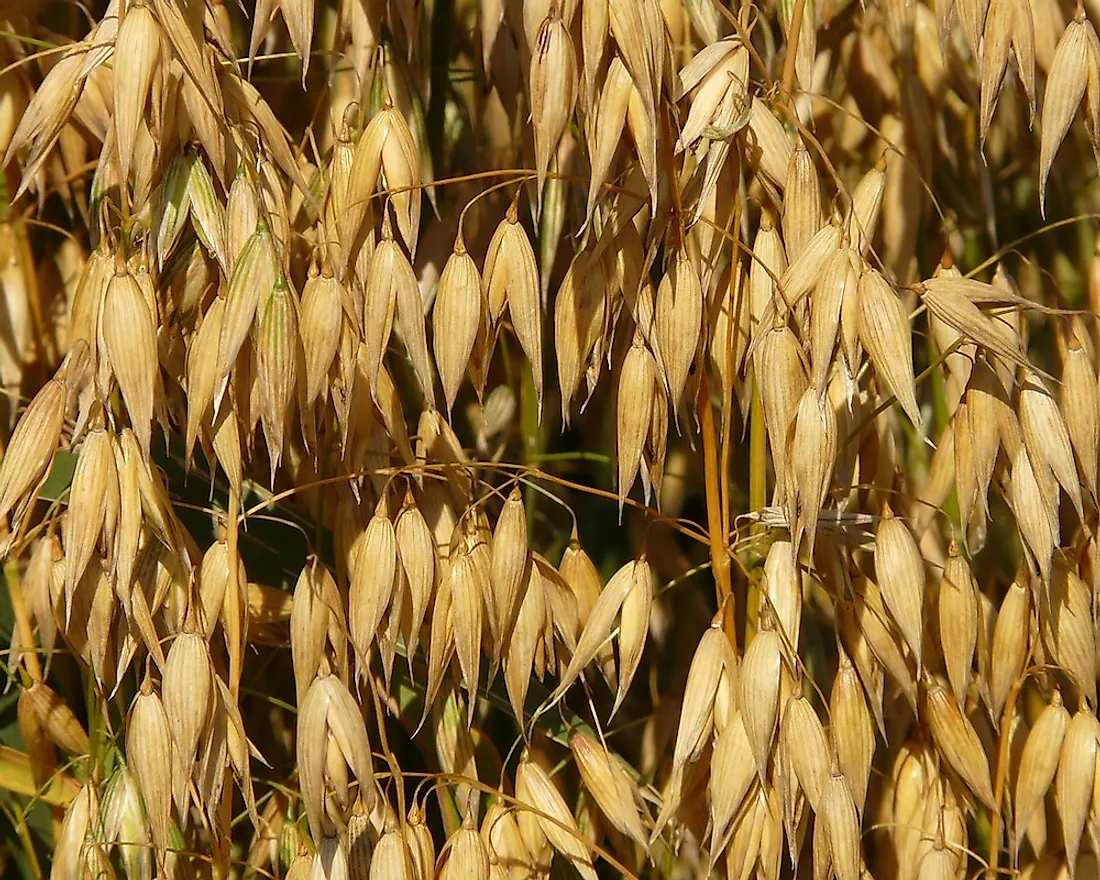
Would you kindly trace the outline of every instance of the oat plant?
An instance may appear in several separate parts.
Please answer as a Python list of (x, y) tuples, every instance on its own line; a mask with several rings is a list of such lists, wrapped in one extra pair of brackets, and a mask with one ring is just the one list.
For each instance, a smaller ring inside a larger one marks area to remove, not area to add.
[(0, 700), (0, 873), (19, 878), (293, 878), (299, 880), (646, 878), (957, 880), (974, 877), (1097, 878), (1100, 843), (1100, 723), (1096, 720), (1100, 577), (1100, 189), (1100, 2), (1056, 0), (295, 0), (93, 0), (89, 3), (0, 2), (0, 319), (3, 696)]

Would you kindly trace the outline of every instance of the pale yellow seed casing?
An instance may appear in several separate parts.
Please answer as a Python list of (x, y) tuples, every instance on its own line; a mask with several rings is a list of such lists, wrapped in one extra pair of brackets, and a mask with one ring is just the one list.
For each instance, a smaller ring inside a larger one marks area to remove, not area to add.
[(965, 558), (959, 555), (957, 547), (952, 542), (939, 585), (937, 608), (941, 646), (947, 673), (955, 697), (961, 708), (965, 706), (978, 634), (978, 606), (977, 587)]
[(380, 624), (393, 594), (397, 562), (397, 549), (395, 529), (391, 521), (380, 512), (374, 515), (352, 549), (348, 603), (349, 630), (361, 670), (365, 672), (368, 658)]
[(739, 680), (739, 702), (751, 751), (759, 777), (762, 781), (766, 777), (768, 761), (778, 720), (780, 675), (782, 662), (782, 649), (779, 634), (773, 629), (764, 629), (756, 634), (746, 651), (741, 666)]
[(642, 459), (642, 453), (650, 426), (651, 409), (653, 404), (656, 363), (639, 329), (635, 329), (633, 341), (625, 357), (620, 373), (616, 399), (616, 449), (618, 465), (618, 487), (620, 518), (624, 501), (633, 485)]
[(1089, 810), (1094, 784), (1100, 726), (1094, 713), (1088, 706), (1081, 706), (1067, 724), (1061, 750), (1055, 782), (1055, 802), (1062, 825), (1067, 858), (1069, 865), (1075, 865)]
[(856, 668), (846, 653), (841, 649), (837, 676), (834, 682), (829, 704), (830, 718), (830, 736), (840, 769), (847, 779), (857, 810), (863, 815), (876, 745), (874, 722)]
[(928, 717), (934, 743), (949, 765), (963, 780), (975, 795), (988, 806), (993, 807), (993, 791), (988, 760), (974, 727), (959, 708), (953, 696), (940, 684), (934, 680), (928, 685), (927, 696)]
[(861, 275), (858, 286), (859, 316), (859, 339), (870, 358), (877, 374), (882, 378), (890, 392), (896, 395), (906, 415), (921, 432), (923, 423), (915, 393), (911, 330), (909, 320), (898, 297), (883, 276), (873, 269), (868, 269)]
[(433, 309), (434, 349), (436, 364), (443, 387), (449, 414), (452, 409), (472, 352), (485, 305), (480, 276), (473, 260), (467, 252), (460, 232), (456, 239), (453, 251), (443, 269)]
[[(788, 503), (793, 514), (790, 518), (795, 524), (795, 539), (799, 544), (804, 533), (808, 535), (808, 549), (812, 555), (818, 524), (818, 519), (828, 495), (837, 456), (838, 438), (837, 416), (828, 392), (819, 386), (808, 385), (797, 406), (788, 459), (792, 474)], [(791, 649), (797, 650), (797, 632)]]
[(803, 696), (790, 698), (784, 709), (780, 729), (780, 741), (787, 754), (795, 776), (815, 814), (821, 815), (829, 779), (829, 768), (832, 762), (830, 744), (820, 720), (809, 701)]
[(617, 712), (627, 695), (630, 685), (639, 667), (650, 627), (654, 588), (654, 578), (650, 564), (643, 557), (635, 564), (632, 587), (626, 596), (621, 607), (619, 639), (619, 677), (615, 700), (611, 713), (612, 718)]
[(1030, 624), (1030, 594), (1026, 584), (1015, 581), (1009, 587), (997, 616), (992, 639), (989, 681), (990, 709), (995, 723), (999, 723), (1001, 712), (1013, 684), (1020, 673), (1028, 651)]
[(618, 761), (603, 745), (581, 730), (575, 730), (570, 737), (569, 744), (585, 787), (590, 792), (605, 815), (618, 830), (634, 840), (644, 848), (648, 846), (648, 840), (637, 806), (638, 794), (635, 786), (629, 775)]
[(655, 301), (655, 322), (656, 336), (671, 404), (674, 410), (679, 407), (691, 368), (697, 352), (702, 326), (704, 299), (698, 275), (688, 255), (681, 250), (659, 284)]
[[(549, 776), (539, 764), (526, 758), (520, 762), (516, 775), (516, 798), (520, 803), (536, 810), (539, 827), (556, 850), (567, 858), (584, 880), (596, 880), (596, 873), (586, 844), (580, 834), (572, 812)], [(541, 814), (548, 816), (555, 821), (545, 820)]]
[(1052, 784), (1058, 767), (1063, 741), (1070, 717), (1062, 702), (1061, 692), (1055, 690), (1050, 702), (1042, 711), (1028, 735), (1019, 762), (1019, 774), (1016, 781), (1014, 806), (1015, 810), (1015, 824), (1013, 844), (1013, 853), (1017, 852), (1033, 815)]
[(113, 121), (123, 181), (128, 181), (131, 164), (134, 158), (139, 126), (148, 100), (155, 73), (161, 61), (160, 29), (148, 5), (141, 4), (129, 6), (118, 28), (114, 56), (114, 106)]
[(1045, 193), (1047, 181), (1054, 158), (1062, 143), (1084, 95), (1089, 78), (1090, 58), (1090, 43), (1096, 39), (1091, 23), (1086, 19), (1083, 10), (1079, 10), (1077, 16), (1067, 26), (1059, 42), (1048, 74), (1040, 125), (1041, 141), (1039, 184), (1041, 209), (1045, 216)]
[(885, 606), (897, 625), (917, 662), (918, 670), (923, 664), (923, 625), (926, 582), (924, 562), (912, 533), (902, 520), (888, 511), (880, 522), (875, 538), (875, 573)]
[(340, 283), (330, 273), (309, 276), (302, 290), (300, 318), (300, 331), (304, 354), (305, 403), (310, 406), (320, 397), (327, 382), (328, 373), (337, 354), (343, 317), (341, 304)]
[(172, 764), (172, 742), (167, 715), (160, 699), (147, 678), (131, 706), (127, 727), (126, 759), (144, 803), (154, 844), (163, 852), (168, 846), (171, 818), (172, 790), (170, 774), (165, 772)]
[(126, 404), (134, 430), (138, 437), (145, 457), (149, 456), (155, 392), (159, 368), (155, 318), (133, 275), (116, 273), (108, 285), (100, 321), (100, 333), (104, 349)]
[[(162, 684), (162, 701), (175, 748), (173, 758), (183, 773), (188, 775), (194, 766), (203, 730), (207, 723), (207, 714), (213, 699), (213, 686), (208, 643), (200, 633), (182, 632), (175, 638), (167, 655)], [(178, 809), (183, 810), (186, 804), (186, 775), (183, 775), (176, 788), (175, 797)]]
[(573, 111), (577, 94), (577, 63), (575, 51), (567, 24), (552, 10), (539, 27), (535, 43), (532, 47), (530, 74), (531, 89), (530, 96), (535, 145), (537, 181), (540, 207), (542, 200), (541, 194), (551, 159), (557, 149), (560, 138)]

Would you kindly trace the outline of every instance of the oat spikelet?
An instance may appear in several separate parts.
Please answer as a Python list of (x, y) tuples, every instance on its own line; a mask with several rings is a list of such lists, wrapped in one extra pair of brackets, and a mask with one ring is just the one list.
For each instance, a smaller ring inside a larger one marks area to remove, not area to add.
[(927, 689), (927, 703), (928, 717), (933, 739), (938, 749), (952, 769), (959, 775), (974, 794), (990, 808), (995, 808), (988, 760), (974, 727), (961, 711), (950, 692), (935, 680), (930, 680)]
[(919, 671), (922, 667), (924, 602), (926, 584), (924, 562), (916, 542), (908, 527), (887, 508), (875, 535), (875, 572), (885, 606), (897, 625), (916, 660)]
[(1025, 832), (1035, 811), (1051, 786), (1058, 768), (1063, 741), (1070, 718), (1068, 711), (1064, 707), (1060, 691), (1055, 690), (1048, 705), (1042, 711), (1027, 737), (1019, 763), (1019, 770), (1015, 790), (1015, 830), (1013, 842), (1013, 853), (1017, 855)]
[(1098, 62), (1093, 53), (1097, 38), (1092, 25), (1086, 17), (1083, 8), (1079, 7), (1076, 16), (1067, 26), (1058, 44), (1048, 75), (1040, 126), (1041, 132), (1041, 146), (1039, 184), (1041, 211), (1045, 217), (1045, 195), (1047, 180), (1055, 157), (1084, 96), (1091, 69)]
[(552, 12), (539, 27), (532, 53), (530, 74), (532, 119), (535, 140), (537, 181), (540, 211), (542, 203), (542, 192), (551, 158), (557, 150), (558, 143), (574, 108), (577, 91), (577, 69), (576, 54), (567, 25), (558, 14)]
[(434, 353), (448, 409), (450, 414), (472, 352), (485, 305), (480, 276), (473, 260), (467, 252), (462, 235), (459, 230), (452, 252), (443, 269), (433, 309)]

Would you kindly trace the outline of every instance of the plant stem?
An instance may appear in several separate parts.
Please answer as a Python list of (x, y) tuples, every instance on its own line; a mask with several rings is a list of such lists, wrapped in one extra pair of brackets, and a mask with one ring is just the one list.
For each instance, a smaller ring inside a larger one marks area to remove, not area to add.
[(735, 625), (735, 598), (733, 594), (730, 573), (730, 560), (725, 533), (722, 529), (721, 499), (717, 441), (715, 423), (706, 374), (702, 371), (698, 398), (698, 409), (701, 417), (705, 468), (705, 490), (711, 562), (715, 580), (717, 607), (721, 609), (725, 608), (724, 630), (736, 653), (738, 647)]
[(778, 100), (784, 107), (789, 103), (792, 93), (800, 34), (805, 10), (805, 0), (796, 0), (788, 30), (787, 46), (782, 73), (780, 92)]
[[(750, 414), (749, 509), (756, 512), (766, 506), (767, 494), (767, 440), (766, 427), (759, 389), (754, 374)], [(750, 578), (748, 583), (746, 605), (746, 646), (756, 632), (760, 605), (760, 593), (758, 580)], [(765, 528), (759, 523), (754, 523), (751, 528), (751, 534), (762, 534)]]

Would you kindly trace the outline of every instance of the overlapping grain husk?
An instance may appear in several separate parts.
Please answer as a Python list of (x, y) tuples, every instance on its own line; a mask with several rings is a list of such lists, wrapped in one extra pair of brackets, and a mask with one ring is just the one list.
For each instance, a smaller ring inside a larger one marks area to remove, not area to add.
[(0, 519), (10, 639), (4, 666), (16, 711), (0, 727), (8, 869), (29, 877), (543, 878), (552, 876), (881, 878), (1093, 875), (1100, 839), (1097, 592), (1100, 587), (1100, 266), (1090, 165), (1100, 157), (1100, 5), (1049, 0), (721, 3), (661, 0), (261, 0), (232, 9), (221, 1), (110, 0), (69, 16), (38, 2), (0, 8), (0, 144), (6, 172), (0, 218)]

